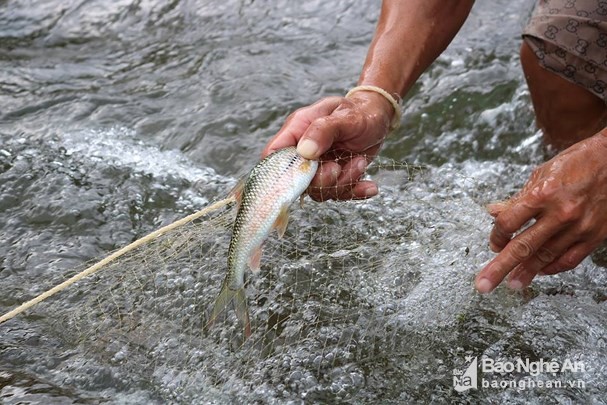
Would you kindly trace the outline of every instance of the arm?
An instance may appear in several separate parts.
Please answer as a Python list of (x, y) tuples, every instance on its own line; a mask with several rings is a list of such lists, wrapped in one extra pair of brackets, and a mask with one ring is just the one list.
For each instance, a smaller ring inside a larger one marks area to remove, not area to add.
[[(280, 130), (264, 149), (263, 156), (281, 148), (297, 145), (299, 154), (310, 159), (318, 159), (333, 150), (346, 150), (356, 155), (339, 163), (328, 159), (321, 162), (321, 167), (308, 192), (316, 200), (335, 199), (366, 198), (377, 194), (377, 186), (369, 181), (359, 181), (368, 163), (375, 157), (388, 131), (394, 112), (392, 105), (382, 96), (373, 92), (359, 91), (347, 99), (340, 97), (328, 97), (310, 106), (302, 108), (289, 116)], [(366, 58), (358, 84), (378, 86), (393, 94), (404, 95), (433, 61), (448, 45), (460, 28), (470, 11), (474, 0), (449, 1), (441, 0), (384, 0), (377, 28)]]
[(445, 49), (462, 26), (469, 13), (474, 2), (473, 0), (452, 1), (438, 0), (384, 0), (377, 28), (366, 58), (358, 84), (371, 84), (402, 96), (406, 94), (420, 76)]

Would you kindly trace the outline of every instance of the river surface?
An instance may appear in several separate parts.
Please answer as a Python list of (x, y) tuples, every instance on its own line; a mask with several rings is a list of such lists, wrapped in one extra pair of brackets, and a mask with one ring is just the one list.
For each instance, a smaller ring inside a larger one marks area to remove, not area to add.
[[(275, 267), (251, 282), (254, 327), (264, 322), (277, 328), (260, 341), (271, 346), (234, 348), (218, 328), (206, 337), (192, 319), (211, 301), (222, 278), (228, 237), (218, 226), (191, 244), (208, 264), (200, 267), (181, 262), (178, 269), (139, 262), (148, 273), (118, 278), (119, 270), (112, 267), (108, 286), (131, 306), (143, 301), (140, 327), (111, 324), (103, 282), (83, 284), (0, 326), (0, 402), (5, 403), (374, 403), (607, 403), (607, 276), (600, 255), (584, 261), (575, 271), (538, 280), (522, 295), (501, 287), (489, 296), (479, 296), (471, 286), (475, 274), (492, 256), (487, 247), (491, 221), (483, 205), (512, 195), (547, 154), (534, 127), (531, 105), (518, 60), (520, 33), (531, 12), (531, 1), (478, 1), (459, 36), (421, 79), (405, 102), (402, 127), (385, 143), (376, 175), (383, 193), (368, 202), (309, 204), (294, 215), (284, 242), (271, 242), (266, 262)], [(0, 314), (8, 311), (89, 263), (226, 195), (236, 178), (257, 161), (261, 150), (289, 113), (324, 96), (342, 94), (355, 85), (381, 6), (378, 0), (355, 1), (175, 0), (0, 0)], [(585, 368), (530, 376), (529, 372), (479, 373), (477, 387), (461, 393), (454, 389), (454, 371), (463, 373), (474, 358), (482, 361), (571, 361)], [(481, 380), (563, 381), (563, 387), (481, 387)], [(416, 176), (402, 162), (424, 169)], [(140, 286), (126, 290), (132, 280)]]

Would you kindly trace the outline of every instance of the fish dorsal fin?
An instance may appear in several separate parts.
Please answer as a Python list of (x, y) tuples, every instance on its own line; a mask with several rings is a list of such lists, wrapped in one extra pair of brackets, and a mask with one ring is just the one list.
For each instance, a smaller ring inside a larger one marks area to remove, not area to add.
[(242, 177), (237, 183), (230, 191), (228, 196), (231, 197), (235, 199), (238, 206), (240, 206), (241, 203), (244, 190), (246, 181), (246, 177)]
[(259, 272), (260, 268), (261, 259), (262, 253), (262, 247), (261, 245), (255, 249), (252, 254), (249, 258), (248, 264), (250, 269), (255, 273)]
[(273, 227), (277, 230), (279, 238), (282, 238), (286, 230), (288, 224), (289, 216), (289, 211), (288, 213), (289, 205), (284, 203), (281, 208), (278, 216), (273, 225)]

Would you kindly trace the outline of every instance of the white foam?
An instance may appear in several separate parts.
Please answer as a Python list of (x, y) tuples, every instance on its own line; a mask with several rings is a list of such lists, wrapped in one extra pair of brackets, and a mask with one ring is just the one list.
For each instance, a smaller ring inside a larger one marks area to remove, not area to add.
[(69, 155), (76, 154), (91, 160), (103, 162), (115, 167), (128, 167), (135, 171), (150, 174), (157, 178), (163, 178), (172, 177), (187, 180), (191, 182), (202, 181), (214, 181), (223, 182), (227, 180), (216, 173), (211, 167), (199, 167), (179, 151), (175, 150), (160, 150), (157, 145), (149, 144), (139, 139), (135, 131), (126, 128), (112, 127), (113, 128), (94, 130), (90, 129), (64, 133), (60, 142)]

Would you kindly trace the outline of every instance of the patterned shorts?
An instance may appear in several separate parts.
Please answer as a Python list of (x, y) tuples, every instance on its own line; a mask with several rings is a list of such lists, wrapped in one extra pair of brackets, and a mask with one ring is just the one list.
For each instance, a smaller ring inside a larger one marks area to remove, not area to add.
[(543, 67), (588, 90), (607, 102), (607, 0), (540, 0), (523, 34), (523, 38), (535, 53)]

